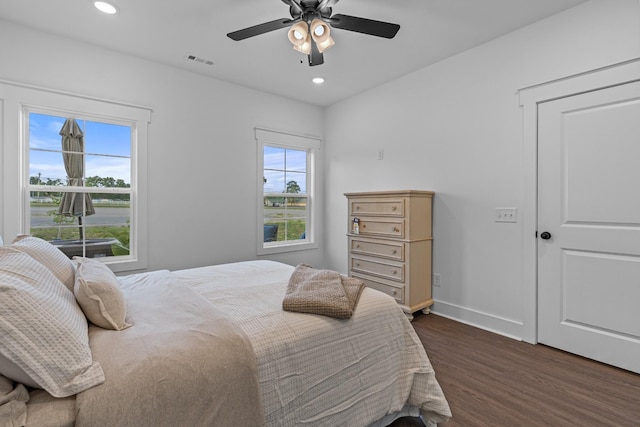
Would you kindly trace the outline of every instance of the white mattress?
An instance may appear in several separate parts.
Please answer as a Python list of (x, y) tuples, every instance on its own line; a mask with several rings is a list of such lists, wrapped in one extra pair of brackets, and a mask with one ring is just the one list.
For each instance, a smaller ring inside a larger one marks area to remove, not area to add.
[(445, 421), (450, 415), (450, 411), (421, 342), (404, 314), (391, 297), (369, 288), (364, 290), (354, 314), (350, 320), (340, 320), (318, 315), (282, 311), (282, 301), (293, 267), (272, 261), (247, 261), (178, 271), (174, 272), (183, 282), (207, 298), (219, 309), (235, 320), (248, 336), (256, 353), (261, 395), (267, 426), (358, 426), (383, 425), (399, 415), (420, 413), (427, 424)]

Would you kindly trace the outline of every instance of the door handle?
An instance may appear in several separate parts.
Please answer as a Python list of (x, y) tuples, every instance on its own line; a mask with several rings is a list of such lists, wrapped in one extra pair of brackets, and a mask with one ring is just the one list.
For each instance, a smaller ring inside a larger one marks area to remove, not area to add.
[(551, 238), (551, 234), (550, 233), (545, 231), (540, 234), (540, 238), (544, 240), (547, 240)]

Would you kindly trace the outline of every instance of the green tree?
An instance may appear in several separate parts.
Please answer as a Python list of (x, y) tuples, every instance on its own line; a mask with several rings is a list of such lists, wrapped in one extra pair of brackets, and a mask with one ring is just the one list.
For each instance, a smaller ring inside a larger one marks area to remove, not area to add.
[[(301, 191), (300, 187), (296, 181), (292, 180), (286, 183), (286, 193), (292, 193), (296, 194), (300, 192)], [(287, 198), (288, 205), (290, 206), (295, 205), (295, 198)]]
[[(107, 177), (93, 176), (85, 178), (85, 185), (89, 187), (106, 188), (130, 188), (130, 184), (126, 183), (123, 179), (116, 179), (112, 177)], [(128, 200), (128, 195), (120, 194), (111, 194), (93, 193), (93, 197), (101, 199), (120, 200)]]
[(300, 186), (298, 185), (296, 181), (292, 180), (288, 182), (287, 181), (286, 193), (299, 193), (301, 190)]
[(64, 184), (61, 179), (57, 178), (55, 179), (47, 178), (45, 185), (54, 186), (59, 186), (64, 185)]
[(62, 179), (56, 178), (57, 179), (46, 178), (46, 179), (41, 177), (41, 173), (36, 176), (30, 176), (29, 181), (30, 185), (39, 185), (60, 186), (65, 184), (62, 181)]
[(126, 183), (123, 179), (116, 179), (112, 177), (106, 177), (94, 176), (92, 177), (87, 177), (85, 180), (86, 185), (90, 187), (110, 187), (129, 188), (130, 184)]

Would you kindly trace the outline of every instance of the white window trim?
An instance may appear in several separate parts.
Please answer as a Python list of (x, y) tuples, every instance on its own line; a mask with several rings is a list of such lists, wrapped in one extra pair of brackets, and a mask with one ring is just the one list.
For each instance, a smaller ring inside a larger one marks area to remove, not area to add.
[(12, 237), (29, 231), (29, 191), (27, 186), (29, 171), (28, 157), (29, 147), (24, 142), (28, 131), (24, 118), (25, 112), (30, 111), (65, 113), (84, 118), (116, 120), (132, 127), (132, 137), (135, 142), (132, 146), (131, 158), (132, 214), (132, 238), (130, 246), (135, 255), (107, 261), (114, 273), (147, 268), (147, 162), (148, 126), (151, 122), (151, 110), (150, 108), (8, 81), (0, 80), (0, 146), (4, 149), (2, 161), (3, 172), (0, 178), (0, 194), (3, 204), (0, 214), (0, 233), (9, 242)]
[[(256, 246), (258, 255), (264, 255), (314, 249), (318, 248), (317, 235), (319, 214), (317, 183), (319, 152), (321, 144), (321, 139), (317, 137), (255, 127), (255, 136), (257, 147), (256, 192), (257, 215), (256, 220)], [(264, 145), (305, 150), (309, 150), (307, 161), (308, 178), (307, 183), (307, 228), (305, 232), (305, 240), (296, 240), (281, 242), (263, 242), (264, 208), (264, 182), (263, 178), (264, 164)]]

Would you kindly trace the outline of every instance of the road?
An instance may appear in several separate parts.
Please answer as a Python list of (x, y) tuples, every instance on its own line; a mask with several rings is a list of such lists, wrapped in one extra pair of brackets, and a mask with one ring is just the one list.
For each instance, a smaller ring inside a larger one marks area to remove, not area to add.
[[(126, 207), (95, 207), (96, 214), (86, 217), (84, 223), (88, 225), (127, 225), (130, 217), (130, 208)], [(54, 227), (58, 225), (54, 221), (54, 216), (47, 213), (53, 210), (57, 213), (57, 208), (48, 206), (31, 206), (31, 227), (43, 227), (50, 226)]]

